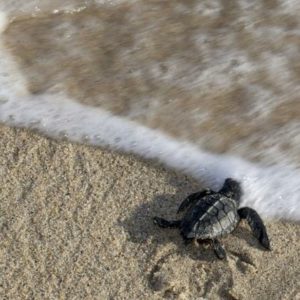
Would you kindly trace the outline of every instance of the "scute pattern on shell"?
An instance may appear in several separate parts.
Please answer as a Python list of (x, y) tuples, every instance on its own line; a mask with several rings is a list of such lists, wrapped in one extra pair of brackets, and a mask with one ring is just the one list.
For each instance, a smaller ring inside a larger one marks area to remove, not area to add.
[(181, 230), (182, 235), (187, 238), (210, 239), (230, 233), (236, 226), (239, 220), (239, 217), (237, 213), (237, 206), (235, 200), (226, 197), (217, 193), (206, 196), (198, 200), (197, 202), (190, 206), (182, 221)]

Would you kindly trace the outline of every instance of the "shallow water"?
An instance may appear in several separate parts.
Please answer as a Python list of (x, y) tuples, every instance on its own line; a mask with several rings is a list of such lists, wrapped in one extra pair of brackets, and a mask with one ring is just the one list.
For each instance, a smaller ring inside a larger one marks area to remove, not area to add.
[(25, 4), (21, 0), (0, 5), (2, 26), (0, 64), (0, 120), (7, 124), (37, 129), (48, 135), (112, 148), (155, 159), (190, 174), (216, 188), (220, 186), (225, 177), (232, 176), (241, 180), (246, 191), (244, 203), (253, 206), (266, 215), (300, 220), (300, 176), (298, 155), (300, 148), (300, 101), (299, 96), (300, 62), (300, 6), (296, 1), (231, 1), (229, 5), (221, 1), (173, 1), (169, 3), (160, 1), (69, 1), (61, 4), (57, 1), (30, 1)]

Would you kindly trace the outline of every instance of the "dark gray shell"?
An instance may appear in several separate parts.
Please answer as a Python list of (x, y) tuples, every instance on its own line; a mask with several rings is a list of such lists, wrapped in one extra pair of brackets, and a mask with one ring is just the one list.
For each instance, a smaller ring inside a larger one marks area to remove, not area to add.
[(239, 221), (239, 217), (237, 211), (237, 204), (235, 200), (218, 193), (209, 195), (202, 198), (195, 202), (187, 211), (180, 225), (181, 233), (185, 238), (210, 239), (225, 235), (233, 231)]

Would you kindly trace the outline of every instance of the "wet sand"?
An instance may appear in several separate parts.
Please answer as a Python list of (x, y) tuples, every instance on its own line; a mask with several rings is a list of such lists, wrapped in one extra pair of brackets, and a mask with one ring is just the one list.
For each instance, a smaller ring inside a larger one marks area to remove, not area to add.
[(185, 246), (176, 230), (165, 230), (154, 227), (152, 217), (158, 215), (173, 219), (179, 202), (188, 194), (201, 188), (194, 180), (154, 164), (129, 155), (122, 155), (105, 150), (61, 141), (55, 141), (25, 130), (0, 126), (0, 133), (0, 241), (0, 299), (300, 299), (300, 240), (300, 227), (296, 224), (271, 220), (265, 220), (273, 248), (272, 252), (263, 251), (244, 222), (232, 235), (222, 240), (228, 255), (227, 261), (218, 261), (210, 246), (205, 244), (196, 247), (192, 245)]

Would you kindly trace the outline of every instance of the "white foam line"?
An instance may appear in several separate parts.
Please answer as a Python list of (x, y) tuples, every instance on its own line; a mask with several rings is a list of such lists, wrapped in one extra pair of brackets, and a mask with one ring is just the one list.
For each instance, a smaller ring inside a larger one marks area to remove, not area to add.
[(84, 138), (89, 144), (101, 146), (106, 145), (118, 150), (137, 154), (147, 158), (157, 159), (167, 166), (177, 169), (204, 181), (212, 188), (219, 189), (225, 177), (233, 177), (241, 181), (245, 192), (243, 203), (256, 209), (265, 216), (289, 219), (300, 220), (300, 203), (299, 199), (300, 189), (300, 171), (285, 166), (281, 168), (278, 166), (263, 168), (245, 161), (236, 157), (207, 153), (189, 143), (176, 140), (158, 131), (152, 130), (128, 120), (115, 116), (98, 108), (88, 107), (75, 102), (62, 95), (42, 95), (44, 96), (26, 97), (15, 99), (11, 98), (5, 103), (1, 105), (0, 120), (5, 123), (16, 126), (36, 128), (49, 136), (57, 137), (63, 131), (71, 141), (82, 142)]
[[(12, 58), (1, 45), (0, 39), (0, 121), (10, 125), (36, 129), (49, 136), (57, 137), (64, 133), (71, 141), (83, 142), (98, 146), (109, 146), (114, 149), (139, 155), (146, 158), (156, 159), (168, 166), (182, 171), (200, 180), (215, 189), (219, 189), (226, 177), (232, 177), (241, 181), (245, 194), (243, 204), (257, 209), (262, 215), (275, 218), (282, 218), (294, 220), (300, 220), (300, 171), (292, 167), (286, 166), (277, 166), (265, 168), (248, 162), (233, 156), (217, 155), (205, 152), (192, 144), (174, 139), (158, 131), (153, 130), (128, 120), (113, 115), (101, 109), (82, 105), (63, 95), (52, 94), (37, 96), (30, 96), (26, 88), (26, 82), (20, 73)], [(5, 28), (5, 14), (0, 13), (0, 27)]]
[(8, 23), (7, 16), (6, 14), (0, 11), (0, 33), (2, 33), (5, 29)]

